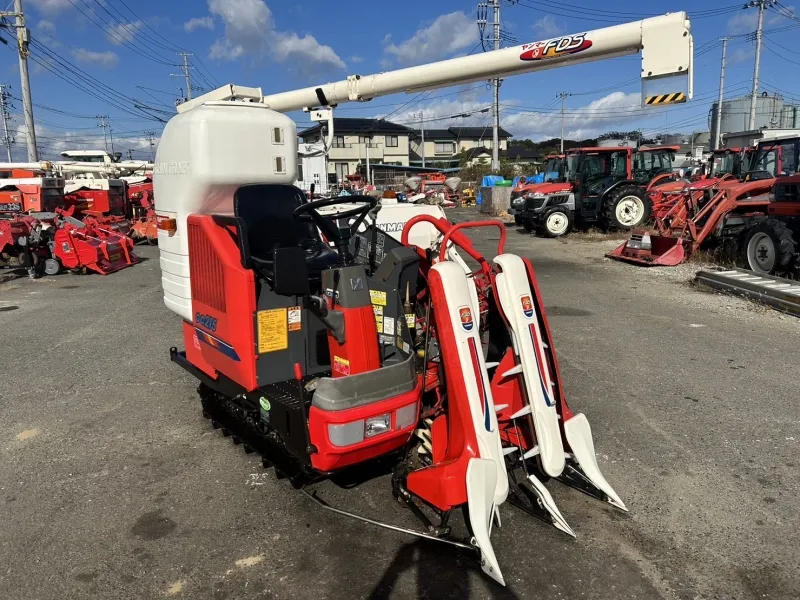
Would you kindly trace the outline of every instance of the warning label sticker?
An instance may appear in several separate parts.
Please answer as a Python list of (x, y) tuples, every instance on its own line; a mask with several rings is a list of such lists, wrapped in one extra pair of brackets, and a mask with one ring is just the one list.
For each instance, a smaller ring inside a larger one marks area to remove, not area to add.
[(376, 323), (376, 329), (378, 333), (383, 333), (383, 306), (373, 305), (373, 309)]
[(413, 332), (415, 330), (416, 322), (415, 314), (411, 313), (409, 313), (405, 315), (407, 327)]
[(383, 325), (383, 332), (389, 335), (393, 335), (395, 331), (395, 319), (391, 317), (384, 316)]
[(387, 306), (387, 296), (386, 292), (374, 290), (370, 290), (370, 294), (371, 302), (374, 305)]
[(302, 309), (298, 306), (288, 308), (288, 331), (292, 332), (295, 331), (300, 331), (302, 328)]
[(344, 376), (350, 375), (350, 361), (341, 357), (335, 356), (334, 355), (333, 368), (334, 373)]
[(268, 310), (258, 311), (257, 316), (258, 350), (260, 354), (288, 349), (288, 334), (287, 311), (286, 307)]

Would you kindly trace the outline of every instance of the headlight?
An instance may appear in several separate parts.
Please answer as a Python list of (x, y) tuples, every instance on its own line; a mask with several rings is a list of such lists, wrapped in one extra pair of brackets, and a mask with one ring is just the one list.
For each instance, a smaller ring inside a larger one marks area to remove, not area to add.
[(512, 200), (512, 205), (520, 205), (524, 203), (525, 199), (524, 197), (520, 197)]

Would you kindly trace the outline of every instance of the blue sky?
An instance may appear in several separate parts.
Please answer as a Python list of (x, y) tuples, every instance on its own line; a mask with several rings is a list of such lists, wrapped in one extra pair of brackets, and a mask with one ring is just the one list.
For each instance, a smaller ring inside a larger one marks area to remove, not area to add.
[[(147, 131), (159, 135), (162, 125), (150, 115), (167, 119), (184, 87), (176, 52), (182, 49), (194, 53), (190, 60), (195, 95), (222, 82), (261, 87), (266, 94), (341, 79), (352, 73), (364, 74), (481, 51), (474, 2), (456, 0), (385, 2), (354, 0), (327, 2), (320, 0), (186, 0), (178, 2), (141, 0), (23, 0), (33, 41), (30, 67), (40, 147), (46, 156), (68, 147), (102, 147), (102, 134), (93, 115), (110, 114), (117, 150), (143, 157), (149, 154)], [(755, 44), (746, 35), (754, 30), (758, 11), (742, 9), (742, 0), (685, 1), (663, 6), (667, 10), (689, 9), (696, 49), (695, 101), (669, 109), (639, 110), (639, 57), (628, 57), (508, 78), (501, 91), (503, 125), (517, 137), (546, 138), (560, 134), (558, 92), (572, 92), (566, 103), (568, 137), (590, 137), (609, 130), (641, 128), (649, 132), (706, 130), (709, 104), (716, 97), (719, 83), (720, 35), (731, 35), (725, 97), (735, 97), (750, 91)], [(628, 0), (600, 4), (590, 0), (503, 0), (504, 37), (523, 43), (645, 18), (656, 5)], [(337, 116), (384, 116), (411, 125), (422, 110), (428, 127), (489, 124), (490, 115), (482, 113), (453, 121), (432, 120), (489, 106), (491, 94), (486, 85), (474, 84), (417, 95), (394, 95), (363, 105), (347, 104), (337, 109)], [(762, 91), (778, 92), (800, 103), (800, 22), (788, 0), (765, 13), (766, 46), (762, 55)], [(11, 83), (13, 95), (19, 97), (19, 75), (13, 44), (0, 48), (0, 83)], [(21, 126), (21, 102), (16, 99), (14, 117)], [(301, 128), (308, 123), (302, 113), (295, 115)], [(19, 135), (16, 154), (24, 148), (24, 137)]]

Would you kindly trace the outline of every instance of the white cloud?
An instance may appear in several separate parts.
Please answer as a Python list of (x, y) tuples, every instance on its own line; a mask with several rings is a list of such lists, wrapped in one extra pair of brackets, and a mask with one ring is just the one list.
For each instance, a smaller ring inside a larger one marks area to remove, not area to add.
[[(647, 109), (641, 108), (641, 97), (639, 93), (614, 92), (581, 107), (567, 107), (565, 119), (565, 137), (572, 139), (586, 139), (615, 128), (647, 117)], [(561, 128), (560, 113), (553, 108), (553, 111), (527, 112), (500, 109), (502, 126), (508, 130), (518, 139), (546, 139), (560, 136)]]
[[(756, 32), (758, 20), (758, 10), (754, 9), (747, 9), (739, 12), (729, 19), (728, 24), (728, 32), (735, 34)], [(772, 11), (765, 13), (764, 23), (766, 27), (778, 24), (788, 19), (790, 15), (797, 15), (794, 6), (788, 6), (782, 11), (783, 15)]]
[(364, 60), (364, 58), (360, 56), (351, 56), (349, 60), (353, 63), (362, 63)]
[(122, 23), (106, 27), (106, 37), (111, 44), (120, 45), (127, 43), (135, 42), (136, 34), (144, 25), (142, 21), (137, 21), (126, 24)]
[(85, 63), (92, 62), (100, 65), (106, 68), (111, 68), (117, 65), (119, 61), (118, 55), (112, 51), (99, 52), (86, 49), (77, 48), (72, 52), (74, 57), (78, 62)]
[(194, 31), (198, 29), (207, 29), (212, 30), (214, 27), (214, 23), (211, 17), (199, 17), (192, 18), (185, 22), (183, 26), (184, 30), (189, 33)]
[(222, 60), (233, 60), (245, 56), (268, 57), (278, 62), (293, 62), (301, 73), (308, 75), (321, 70), (334, 68), (339, 69), (345, 67), (345, 63), (330, 46), (320, 44), (314, 37), (308, 34), (301, 36), (294, 32), (283, 32), (277, 30), (270, 10), (263, 0), (208, 0), (209, 9), (212, 14), (221, 18), (225, 26), (225, 35), (213, 44), (210, 51), (211, 58)]
[(46, 14), (55, 13), (67, 9), (72, 8), (73, 4), (68, 0), (28, 0), (25, 5), (29, 4), (37, 9), (40, 14)]
[(727, 56), (727, 61), (729, 65), (735, 65), (749, 62), (752, 63), (754, 59), (754, 51), (748, 44), (748, 47), (743, 47), (737, 48)]
[(55, 32), (56, 28), (55, 24), (51, 21), (43, 19), (37, 24), (37, 28), (42, 31), (49, 32)]
[(533, 24), (532, 28), (534, 35), (542, 39), (547, 39), (555, 37), (563, 32), (564, 28), (563, 26), (557, 23), (553, 15), (548, 14), (538, 20)]
[[(479, 34), (473, 18), (460, 11), (439, 16), (431, 23), (425, 27), (420, 28), (412, 37), (398, 44), (388, 44), (383, 51), (399, 63), (407, 65), (416, 64), (442, 59), (476, 45), (479, 39)], [(385, 43), (390, 40), (385, 37)]]

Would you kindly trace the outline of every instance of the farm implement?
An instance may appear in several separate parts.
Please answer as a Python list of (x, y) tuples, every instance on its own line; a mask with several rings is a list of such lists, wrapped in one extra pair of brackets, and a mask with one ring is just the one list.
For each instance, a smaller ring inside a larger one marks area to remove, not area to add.
[[(356, 195), (311, 200), (296, 186), (297, 136), (295, 123), (283, 113), (306, 109), (314, 120), (328, 122), (326, 149), (334, 141), (334, 107), (347, 101), (363, 101), (402, 91), (448, 86), (631, 53), (648, 45), (641, 70), (646, 86), (651, 79), (686, 89), (663, 97), (677, 102), (691, 97), (692, 41), (685, 13), (675, 14), (512, 48), (266, 96), (258, 89), (228, 85), (182, 104), (163, 132), (155, 162), (169, 173), (154, 179), (165, 306), (183, 318), (183, 349), (170, 348), (170, 359), (197, 379), (202, 413), (233, 442), (260, 453), (264, 461), (326, 509), (379, 526), (454, 545), (475, 557), (488, 577), (506, 583), (491, 538), (507, 502), (537, 516), (569, 535), (575, 535), (544, 482), (552, 480), (570, 485), (622, 511), (625, 504), (600, 471), (588, 418), (569, 409), (544, 306), (531, 261), (505, 252), (505, 228), (496, 222), (453, 225), (429, 212), (444, 213), (438, 205), (392, 204), (397, 219), (379, 230), (382, 210), (374, 197)], [(369, 519), (325, 503), (318, 482), (350, 486), (378, 474), (390, 475), (392, 494), (422, 522), (421, 531)], [(497, 255), (491, 261), (479, 253), (463, 230), (472, 227), (499, 228)], [(468, 536), (459, 540), (455, 515), (463, 510)], [(669, 61), (660, 60), (658, 49), (669, 48)]]

